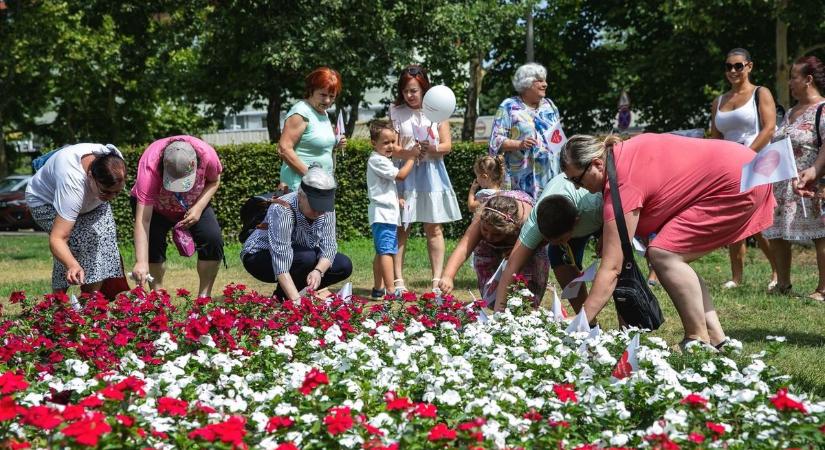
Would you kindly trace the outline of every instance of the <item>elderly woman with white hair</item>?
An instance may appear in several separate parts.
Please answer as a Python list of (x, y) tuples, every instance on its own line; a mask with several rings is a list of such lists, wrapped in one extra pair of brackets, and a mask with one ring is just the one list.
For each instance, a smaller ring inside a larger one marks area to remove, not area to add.
[(559, 153), (552, 151), (553, 131), (561, 121), (558, 109), (550, 99), (546, 98), (547, 80), (547, 71), (541, 64), (529, 63), (518, 67), (513, 79), (513, 85), (519, 95), (504, 100), (497, 110), (489, 143), (489, 151), (492, 156), (503, 154), (512, 189), (525, 191), (536, 200), (546, 183), (560, 172), (559, 165)]
[(279, 284), (274, 294), (283, 299), (295, 300), (301, 297), (299, 291), (305, 288), (316, 290), (347, 279), (352, 271), (352, 262), (347, 256), (337, 252), (336, 231), (336, 219), (334, 208), (336, 185), (334, 178), (320, 166), (312, 165), (302, 178), (297, 192), (293, 192), (272, 200), (263, 223), (258, 226), (246, 240), (240, 256), (246, 270), (259, 281)]

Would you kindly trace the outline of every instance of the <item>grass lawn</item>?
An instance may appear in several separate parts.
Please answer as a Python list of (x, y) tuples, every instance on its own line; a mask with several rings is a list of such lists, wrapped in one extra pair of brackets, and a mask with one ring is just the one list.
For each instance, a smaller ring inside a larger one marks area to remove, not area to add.
[[(693, 264), (695, 268), (708, 282), (726, 333), (744, 343), (746, 354), (766, 349), (766, 336), (775, 335), (787, 336), (787, 340), (775, 357), (768, 361), (793, 377), (793, 382), (805, 390), (825, 397), (825, 304), (803, 298), (816, 287), (817, 274), (814, 252), (810, 249), (798, 247), (794, 249), (794, 284), (796, 297), (769, 296), (765, 291), (770, 269), (761, 253), (752, 249), (748, 252), (745, 285), (733, 290), (721, 290), (720, 285), (729, 278), (727, 250), (718, 251)], [(14, 314), (16, 309), (6, 303), (11, 292), (24, 289), (28, 295), (39, 295), (50, 291), (50, 283), (52, 260), (45, 234), (0, 236), (0, 299), (7, 313)], [(340, 243), (339, 248), (353, 260), (355, 270), (351, 279), (356, 295), (368, 296), (371, 287), (373, 250), (371, 240), (364, 239)], [(429, 287), (431, 275), (424, 239), (418, 238), (410, 241), (405, 276), (408, 288), (421, 292)], [(230, 242), (226, 249), (228, 268), (219, 271), (215, 294), (219, 295), (223, 286), (232, 282), (242, 283), (262, 293), (270, 293), (274, 286), (258, 282), (246, 273), (237, 257), (241, 246), (236, 242)], [(194, 292), (197, 288), (195, 261), (179, 257), (170, 245), (166, 287), (171, 288), (185, 288)], [(682, 338), (682, 329), (674, 308), (663, 290), (655, 288), (667, 318), (665, 325), (654, 333), (675, 345)], [(456, 280), (456, 296), (469, 299), (468, 288), (478, 295), (473, 271), (465, 264)], [(615, 314), (611, 304), (599, 317), (604, 327), (616, 327)], [(134, 261), (131, 242), (123, 242), (121, 248), (128, 271)], [(456, 243), (448, 241), (448, 254)]]

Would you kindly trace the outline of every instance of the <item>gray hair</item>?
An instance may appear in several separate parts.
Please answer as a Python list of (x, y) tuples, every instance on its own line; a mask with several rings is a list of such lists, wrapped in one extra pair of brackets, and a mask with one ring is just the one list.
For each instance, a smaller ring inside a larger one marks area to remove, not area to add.
[(334, 177), (321, 167), (316, 165), (311, 165), (306, 173), (302, 178), (302, 182), (308, 186), (318, 189), (325, 190), (333, 189), (337, 187)]
[(521, 66), (517, 69), (513, 78), (512, 83), (516, 91), (520, 94), (527, 89), (531, 87), (534, 81), (539, 80), (546, 80), (547, 76), (547, 71), (545, 67), (537, 63), (528, 63)]
[(610, 135), (603, 139), (588, 135), (573, 135), (567, 142), (564, 147), (561, 158), (561, 165), (563, 169), (573, 166), (580, 169), (584, 168), (594, 160), (606, 158), (607, 150), (623, 140), (617, 135)]

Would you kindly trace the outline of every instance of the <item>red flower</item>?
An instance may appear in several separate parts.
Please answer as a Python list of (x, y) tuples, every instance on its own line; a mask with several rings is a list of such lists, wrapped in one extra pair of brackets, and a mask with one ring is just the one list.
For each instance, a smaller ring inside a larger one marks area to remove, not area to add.
[(23, 291), (16, 291), (12, 292), (8, 301), (12, 304), (18, 303), (25, 300), (26, 299), (25, 290), (21, 290)]
[(443, 423), (439, 423), (430, 429), (428, 436), (428, 441), (448, 440), (452, 440), (456, 439), (457, 434), (455, 430), (449, 428)]
[(787, 394), (787, 388), (781, 388), (775, 396), (771, 397), (770, 401), (778, 411), (784, 411), (795, 410), (807, 415), (807, 411), (802, 403), (792, 399)]
[(483, 418), (479, 417), (470, 421), (459, 424), (457, 428), (462, 431), (466, 431), (474, 429), (479, 428), (484, 425), (487, 421)]
[(349, 407), (336, 407), (330, 409), (330, 414), (324, 417), (324, 423), (327, 427), (327, 431), (332, 435), (336, 435), (344, 432), (353, 427), (354, 422)]
[(31, 444), (27, 442), (20, 442), (13, 440), (10, 441), (6, 443), (6, 444), (10, 450), (20, 450), (24, 449), (31, 448)]
[(111, 427), (107, 424), (103, 415), (99, 413), (94, 413), (91, 417), (87, 417), (70, 424), (61, 430), (62, 434), (68, 437), (72, 437), (77, 443), (89, 446), (97, 446), (100, 436), (111, 431)]
[(420, 417), (431, 418), (436, 418), (437, 414), (437, 409), (436, 405), (428, 403), (417, 403), (415, 405), (414, 414)]
[(191, 294), (191, 292), (185, 289), (181, 288), (178, 288), (176, 294), (179, 297), (189, 297)]
[(682, 399), (680, 403), (683, 404), (688, 405), (692, 407), (700, 409), (704, 409), (708, 403), (708, 399), (705, 398), (700, 395), (695, 393), (691, 393)]
[(0, 421), (5, 421), (13, 419), (19, 414), (22, 408), (18, 406), (15, 402), (14, 398), (10, 396), (6, 396), (1, 398), (0, 399)]
[(695, 432), (691, 432), (688, 437), (689, 441), (697, 444), (701, 444), (706, 440), (705, 436), (699, 433)]
[(288, 417), (284, 416), (272, 416), (269, 420), (266, 426), (266, 431), (271, 433), (276, 431), (282, 428), (288, 428), (294, 424), (294, 420)]
[(577, 399), (574, 384), (556, 384), (552, 387), (555, 394), (556, 394), (560, 401), (565, 402), (570, 401), (573, 403), (577, 403)]
[(157, 407), (158, 413), (171, 416), (186, 416), (188, 408), (188, 403), (185, 401), (168, 397), (159, 397)]
[(552, 419), (548, 419), (548, 425), (552, 427), (569, 428), (570, 425), (568, 421), (557, 421)]
[(135, 421), (132, 417), (127, 415), (120, 414), (116, 416), (116, 418), (121, 424), (128, 428), (132, 426), (135, 422)]
[(93, 408), (103, 405), (103, 401), (95, 394), (92, 394), (79, 402), (79, 405), (84, 407)]
[(717, 435), (715, 437), (714, 435), (714, 440), (719, 436), (723, 435), (725, 432), (725, 428), (722, 424), (718, 424), (713, 422), (707, 421), (706, 423), (706, 427), (711, 431)]
[(66, 405), (66, 406), (61, 413), (64, 419), (69, 420), (74, 420), (82, 418), (86, 414), (86, 410), (83, 406), (79, 405)]
[(49, 430), (55, 428), (63, 422), (63, 418), (56, 411), (44, 406), (34, 406), (25, 411), (22, 421), (25, 424), (34, 426), (42, 429)]
[(274, 449), (277, 450), (299, 450), (297, 446), (294, 443), (290, 442), (287, 442), (280, 444)]
[(110, 385), (99, 391), (99, 393), (107, 399), (114, 400), (124, 400), (125, 397), (122, 391), (117, 389), (115, 386)]
[(243, 440), (246, 434), (245, 423), (245, 419), (234, 415), (224, 422), (208, 425), (190, 432), (188, 436), (191, 440), (199, 437), (210, 442), (213, 442), (218, 439), (225, 443), (229, 443), (238, 447), (245, 447)]
[(367, 431), (370, 435), (377, 436), (383, 436), (384, 434), (385, 433), (378, 428), (366, 422), (365, 421), (362, 425)]
[(7, 394), (25, 390), (30, 385), (25, 380), (24, 376), (16, 374), (15, 372), (8, 371), (1, 375), (0, 376), (0, 393)]
[(612, 372), (612, 376), (617, 379), (623, 379), (628, 377), (633, 373), (633, 368), (629, 361), (629, 352), (625, 350), (614, 368)]
[(386, 408), (388, 411), (397, 410), (405, 410), (409, 408), (413, 407), (413, 403), (409, 398), (405, 397), (398, 397), (394, 391), (389, 391), (384, 395), (384, 399), (386, 403)]
[(312, 368), (306, 376), (300, 389), (298, 390), (304, 395), (308, 395), (318, 386), (322, 384), (329, 384), (329, 379), (325, 373), (316, 368)]
[(537, 422), (542, 420), (542, 415), (537, 411), (533, 408), (532, 407), (529, 411), (523, 414), (523, 417), (531, 421)]
[(651, 447), (656, 450), (679, 450), (680, 448), (676, 443), (669, 439), (669, 437), (665, 434), (652, 434), (644, 437), (645, 441), (651, 442)]

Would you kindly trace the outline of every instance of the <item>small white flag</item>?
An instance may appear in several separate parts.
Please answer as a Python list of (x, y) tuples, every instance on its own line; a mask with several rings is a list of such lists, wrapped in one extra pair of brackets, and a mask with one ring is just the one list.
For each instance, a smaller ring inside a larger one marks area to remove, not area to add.
[(503, 271), (506, 266), (507, 260), (503, 258), (495, 272), (487, 282), (484, 287), (484, 292), (482, 296), (489, 308), (495, 305), (496, 297), (496, 293)]
[(572, 321), (566, 330), (566, 334), (571, 334), (579, 332), (583, 332), (588, 333), (591, 331), (584, 307), (580, 311)]
[(413, 218), (413, 207), (411, 202), (405, 200), (404, 207), (402, 213), (402, 223), (405, 231), (408, 231), (412, 222)]
[(639, 240), (635, 237), (632, 240), (632, 246), (635, 251), (641, 256), (644, 256), (646, 251), (646, 246)]
[(556, 154), (560, 153), (564, 145), (567, 141), (567, 138), (563, 130), (560, 121), (555, 126), (550, 132), (550, 137), (548, 141), (548, 151), (552, 154)]
[(740, 182), (740, 192), (745, 192), (757, 186), (795, 178), (798, 176), (798, 172), (789, 138), (785, 138), (770, 144), (759, 151), (751, 162), (743, 166)]
[(638, 349), (640, 345), (639, 334), (636, 334), (632, 339), (627, 348), (623, 353), (612, 372), (612, 376), (616, 379), (623, 379), (629, 377), (634, 371), (638, 371), (639, 367), (637, 353)]
[(564, 289), (562, 293), (562, 298), (575, 298), (579, 293), (583, 283), (593, 281), (595, 277), (597, 269), (597, 263), (593, 262), (581, 275), (570, 282)]
[(343, 111), (339, 110), (336, 127), (335, 131), (336, 143), (340, 141), (344, 137), (346, 133), (343, 115)]
[(70, 298), (70, 304), (73, 310), (78, 311), (80, 311), (82, 308), (77, 298), (73, 293)]
[(339, 290), (337, 294), (340, 299), (345, 301), (346, 302), (347, 302), (351, 299), (352, 295), (352, 283), (348, 282)]
[(560, 299), (554, 286), (552, 289), (553, 301), (552, 305), (553, 319), (556, 323), (563, 321), (567, 316), (566, 312), (564, 308), (561, 303)]

